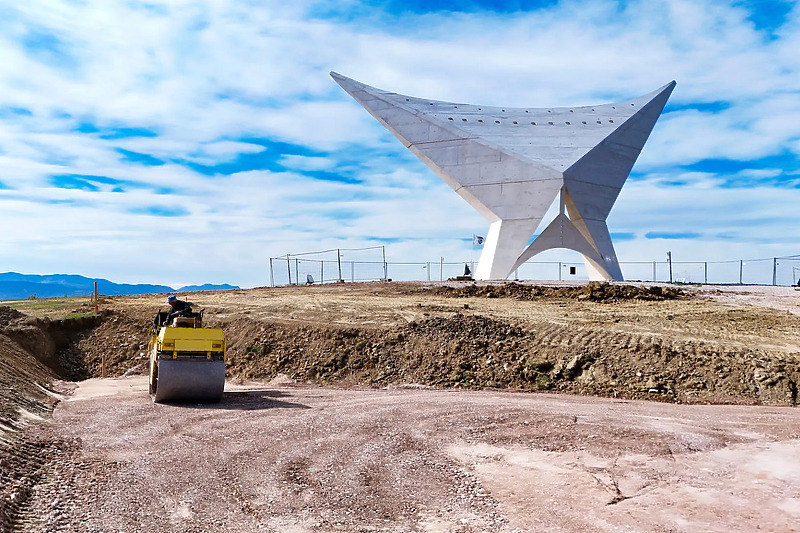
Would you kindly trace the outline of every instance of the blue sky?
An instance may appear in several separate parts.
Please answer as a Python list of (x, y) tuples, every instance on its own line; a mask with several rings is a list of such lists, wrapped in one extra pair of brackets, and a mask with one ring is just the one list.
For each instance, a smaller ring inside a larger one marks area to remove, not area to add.
[[(326, 2), (103, 0), (0, 2), (0, 271), (83, 274), (132, 283), (232, 283), (247, 287), (269, 284), (268, 258), (289, 253), (385, 244), (388, 261), (477, 261), (472, 234), (484, 235), (488, 224), (334, 83), (327, 73), (332, 70), (376, 87), (425, 98), (478, 104), (538, 107), (599, 104), (644, 95), (674, 79), (679, 83), (608, 219), (620, 261), (663, 261), (668, 249), (676, 259), (707, 261), (800, 254), (800, 7), (796, 1), (679, 1), (356, 1)], [(576, 253), (558, 250), (543, 257), (576, 261)]]

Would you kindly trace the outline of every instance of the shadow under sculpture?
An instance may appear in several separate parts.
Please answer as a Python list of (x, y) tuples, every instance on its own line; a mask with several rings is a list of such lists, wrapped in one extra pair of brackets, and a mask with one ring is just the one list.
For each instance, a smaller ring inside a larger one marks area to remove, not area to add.
[[(491, 223), (474, 277), (480, 280), (505, 279), (521, 265), (537, 254), (548, 249), (565, 248), (582, 254), (590, 280), (623, 280), (606, 222), (609, 212), (676, 84), (672, 82), (649, 94), (629, 101), (592, 106), (553, 108), (506, 108), (428, 100), (384, 91), (331, 72), (333, 79), (445, 182)], [(559, 201), (558, 216), (526, 247), (556, 197)]]

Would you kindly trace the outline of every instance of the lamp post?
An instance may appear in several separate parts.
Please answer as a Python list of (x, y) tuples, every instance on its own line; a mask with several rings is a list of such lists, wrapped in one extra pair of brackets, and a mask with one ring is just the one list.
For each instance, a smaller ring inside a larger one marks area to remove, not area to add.
[(671, 251), (667, 251), (667, 258), (669, 269), (669, 282), (672, 283), (673, 281), (672, 264), (672, 260)]

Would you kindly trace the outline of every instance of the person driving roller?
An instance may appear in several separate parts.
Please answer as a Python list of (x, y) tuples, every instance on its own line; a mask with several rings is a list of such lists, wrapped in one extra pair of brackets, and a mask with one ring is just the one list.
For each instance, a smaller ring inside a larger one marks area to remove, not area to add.
[(188, 316), (192, 311), (191, 305), (185, 301), (179, 300), (175, 295), (171, 295), (166, 299), (171, 308), (167, 315), (164, 325), (167, 326), (171, 324), (176, 317), (183, 316)]

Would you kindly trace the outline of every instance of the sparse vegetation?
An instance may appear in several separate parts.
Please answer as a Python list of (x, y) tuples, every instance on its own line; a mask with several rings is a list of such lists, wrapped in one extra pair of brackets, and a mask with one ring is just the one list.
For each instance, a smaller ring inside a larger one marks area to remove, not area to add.
[(29, 298), (26, 300), (14, 300), (2, 302), (2, 304), (22, 312), (28, 315), (40, 318), (60, 319), (67, 318), (78, 318), (91, 315), (94, 311), (94, 306), (90, 297)]

